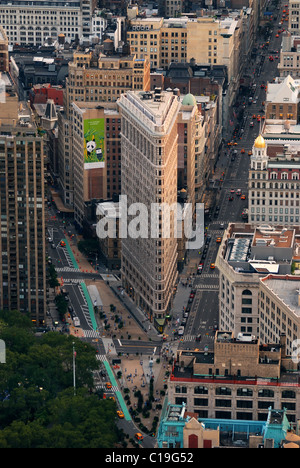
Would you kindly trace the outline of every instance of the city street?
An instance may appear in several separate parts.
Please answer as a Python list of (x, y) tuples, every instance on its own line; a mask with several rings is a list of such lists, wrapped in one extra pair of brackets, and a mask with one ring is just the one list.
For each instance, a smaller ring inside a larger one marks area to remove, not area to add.
[[(213, 185), (217, 193), (215, 206), (207, 223), (207, 233), (211, 238), (204, 260), (198, 251), (189, 252), (189, 263), (194, 265), (192, 287), (197, 291), (192, 304), (185, 304), (192, 307), (185, 327), (184, 335), (179, 344), (179, 349), (213, 348), (214, 330), (218, 325), (218, 305), (219, 277), (217, 268), (211, 268), (211, 264), (215, 263), (219, 245), (215, 240), (223, 235), (223, 230), (231, 222), (242, 222), (241, 214), (248, 206), (248, 176), (250, 157), (247, 153), (252, 150), (253, 144), (260, 131), (261, 123), (254, 119), (253, 115), (264, 115), (264, 109), (263, 103), (266, 97), (266, 90), (261, 85), (272, 81), (277, 75), (277, 68), (278, 60), (269, 61), (270, 51), (280, 50), (282, 37), (276, 38), (277, 26), (275, 24), (268, 49), (261, 50), (260, 46), (265, 40), (258, 40), (258, 55), (256, 61), (250, 65), (246, 72), (254, 77), (252, 81), (253, 86), (251, 96), (254, 96), (255, 103), (248, 104), (248, 97), (241, 97), (240, 106), (245, 106), (242, 124), (232, 141), (233, 145), (228, 146), (228, 141), (223, 146), (215, 171)], [(202, 273), (197, 276), (197, 265), (203, 261)], [(236, 194), (236, 190), (241, 190), (241, 194), (246, 196), (244, 200)], [(196, 337), (201, 335), (201, 341), (196, 341)], [(232, 131), (238, 123), (235, 119)], [(249, 125), (253, 122), (253, 127)]]

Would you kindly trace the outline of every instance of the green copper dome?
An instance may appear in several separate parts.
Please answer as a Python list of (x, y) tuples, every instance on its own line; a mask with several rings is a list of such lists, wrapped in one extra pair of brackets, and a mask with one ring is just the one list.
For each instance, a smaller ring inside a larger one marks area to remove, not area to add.
[(196, 102), (196, 98), (191, 94), (190, 93), (186, 95), (185, 95), (182, 101), (182, 105), (189, 106), (193, 106), (197, 104)]

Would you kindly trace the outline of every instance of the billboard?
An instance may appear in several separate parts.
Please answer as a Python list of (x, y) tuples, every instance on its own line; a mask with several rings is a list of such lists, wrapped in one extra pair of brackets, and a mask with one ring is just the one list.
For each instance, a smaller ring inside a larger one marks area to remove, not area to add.
[(105, 118), (100, 118), (98, 119), (88, 119), (84, 120), (84, 169), (105, 168)]

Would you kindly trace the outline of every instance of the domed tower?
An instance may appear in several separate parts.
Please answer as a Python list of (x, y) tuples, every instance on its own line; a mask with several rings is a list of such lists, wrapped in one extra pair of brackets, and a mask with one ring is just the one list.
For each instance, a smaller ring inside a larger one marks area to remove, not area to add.
[(258, 170), (262, 170), (267, 168), (268, 157), (267, 154), (267, 146), (265, 141), (261, 134), (256, 139), (253, 146), (253, 149), (251, 157), (251, 169)]
[(182, 105), (185, 106), (193, 106), (197, 105), (197, 102), (195, 96), (190, 93), (186, 95), (185, 95), (182, 101)]

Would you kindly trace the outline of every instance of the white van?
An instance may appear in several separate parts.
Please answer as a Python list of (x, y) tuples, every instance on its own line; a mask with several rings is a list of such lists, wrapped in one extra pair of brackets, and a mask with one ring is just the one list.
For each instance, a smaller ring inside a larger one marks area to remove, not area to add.
[(80, 321), (78, 317), (74, 317), (73, 322), (75, 327), (79, 327), (80, 325)]
[(184, 333), (184, 326), (180, 326), (178, 329), (178, 336), (182, 336)]

